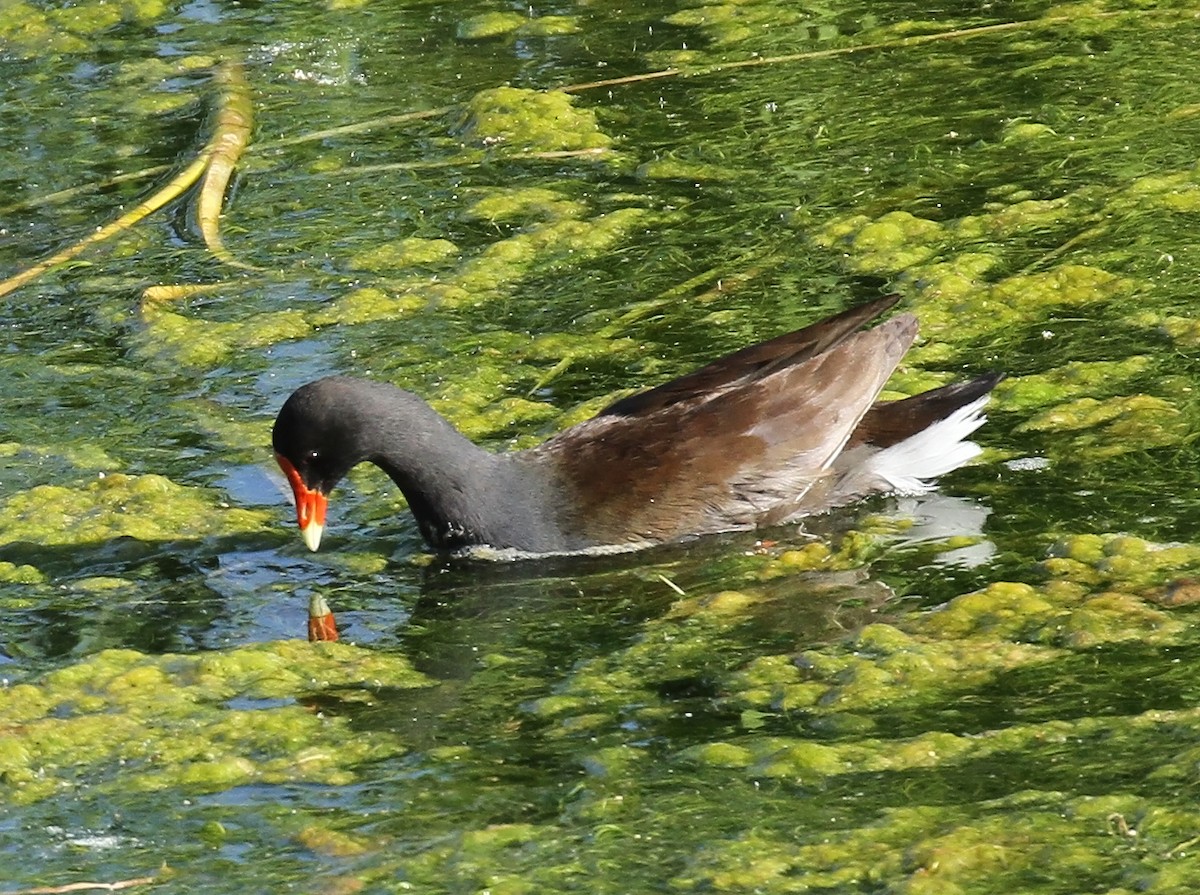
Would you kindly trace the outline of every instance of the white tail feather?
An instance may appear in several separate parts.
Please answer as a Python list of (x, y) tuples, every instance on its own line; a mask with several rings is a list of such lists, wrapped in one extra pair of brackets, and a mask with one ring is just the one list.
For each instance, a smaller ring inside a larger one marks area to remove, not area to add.
[(926, 493), (933, 487), (930, 481), (965, 464), (982, 452), (978, 444), (966, 439), (987, 420), (981, 412), (990, 396), (984, 395), (921, 431), (890, 447), (864, 455), (859, 448), (850, 453), (858, 456), (843, 456), (856, 462), (847, 465), (845, 473), (836, 487), (836, 496), (848, 498), (873, 491), (890, 491), (901, 494), (916, 495)]
[(910, 494), (924, 493), (932, 487), (928, 481), (957, 468), (979, 455), (982, 450), (977, 444), (966, 439), (987, 420), (981, 412), (989, 397), (985, 395), (959, 408), (951, 415), (902, 441), (871, 456), (865, 465), (879, 478), (889, 483), (896, 492)]

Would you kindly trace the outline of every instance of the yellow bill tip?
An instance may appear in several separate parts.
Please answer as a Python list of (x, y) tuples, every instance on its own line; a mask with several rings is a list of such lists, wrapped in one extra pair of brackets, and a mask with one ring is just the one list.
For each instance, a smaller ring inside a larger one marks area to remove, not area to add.
[(301, 529), (302, 535), (304, 542), (310, 551), (316, 552), (318, 550), (323, 532), (323, 525), (314, 522), (310, 522)]

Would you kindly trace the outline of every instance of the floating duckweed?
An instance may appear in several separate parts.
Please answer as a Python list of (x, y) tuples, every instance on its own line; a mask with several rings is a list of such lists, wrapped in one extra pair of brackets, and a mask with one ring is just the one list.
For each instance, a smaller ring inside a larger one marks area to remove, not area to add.
[[(189, 366), (213, 365), (238, 351), (309, 336), (314, 326), (361, 323), (400, 318), (432, 306), (458, 307), (491, 301), (509, 293), (526, 276), (599, 257), (647, 222), (649, 211), (639, 208), (624, 208), (586, 220), (577, 220), (582, 208), (567, 200), (548, 205), (553, 191), (514, 191), (508, 211), (500, 196), (476, 204), (481, 213), (545, 214), (551, 219), (492, 244), (435, 282), (427, 276), (381, 286), (359, 288), (316, 310), (289, 310), (253, 316), (240, 322), (211, 322), (190, 319), (153, 302), (144, 304), (142, 314), (146, 326), (141, 351), (157, 355), (166, 354)], [(373, 263), (422, 264), (447, 260), (459, 250), (446, 240), (402, 240), (368, 259)]]
[(1106, 553), (1106, 540), (1103, 536), (1094, 534), (1078, 534), (1060, 540), (1051, 546), (1047, 554), (1052, 557), (1066, 557), (1084, 564), (1091, 564), (1098, 563)]
[(912, 637), (891, 625), (877, 623), (865, 627), (860, 631), (855, 643), (857, 649), (884, 655), (912, 649), (914, 645)]
[(1134, 179), (1111, 204), (1115, 208), (1121, 210), (1141, 210), (1149, 205), (1176, 212), (1190, 213), (1200, 209), (1200, 184), (1194, 169), (1164, 174), (1153, 174)]
[(979, 251), (962, 253), (949, 260), (937, 262), (922, 266), (913, 276), (923, 293), (946, 301), (967, 298), (985, 287), (985, 276), (1002, 262), (1001, 256)]
[(476, 201), (468, 210), (467, 216), (493, 222), (517, 222), (536, 218), (549, 221), (582, 218), (588, 210), (585, 203), (567, 197), (557, 190), (544, 187), (526, 187), (515, 189), (497, 189)]
[(648, 66), (655, 70), (663, 70), (671, 68), (684, 68), (690, 66), (700, 67), (708, 63), (709, 56), (704, 51), (682, 48), (677, 49), (669, 48), (648, 51), (643, 54)]
[(202, 825), (199, 832), (199, 838), (206, 844), (213, 847), (218, 847), (228, 839), (228, 830), (223, 824), (215, 820), (209, 820)]
[(1190, 213), (1200, 211), (1200, 186), (1192, 184), (1187, 188), (1179, 191), (1167, 193), (1161, 197), (1159, 204), (1168, 210), (1177, 212)]
[(116, 700), (128, 698), (127, 694), (131, 691), (144, 691), (168, 686), (168, 677), (166, 671), (157, 665), (149, 664), (142, 664), (134, 666), (127, 670), (108, 679), (104, 685), (104, 694)]
[(865, 226), (871, 222), (871, 218), (864, 214), (858, 213), (839, 218), (835, 217), (820, 230), (812, 235), (814, 242), (822, 247), (831, 248), (841, 243), (847, 242)]
[(924, 295), (920, 311), (922, 330), (928, 337), (960, 342), (1007, 328), (1019, 327), (1031, 319), (1043, 318), (1049, 310), (1101, 301), (1133, 290), (1132, 282), (1099, 269), (1080, 265), (1062, 265), (1049, 271), (1006, 278), (968, 301), (960, 301), (951, 296)]
[(1120, 361), (1104, 362), (1069, 362), (1047, 373), (1007, 379), (996, 388), (996, 396), (1007, 410), (1030, 409), (1058, 403), (1099, 390), (1110, 390), (1124, 382), (1147, 371), (1151, 365), (1151, 358), (1145, 355), (1136, 355)]
[(1057, 578), (1074, 582), (1081, 585), (1092, 586), (1099, 585), (1103, 580), (1103, 576), (1096, 570), (1087, 564), (1068, 558), (1057, 558), (1053, 557), (1044, 561), (1041, 566), (1046, 573)]
[(132, 581), (123, 578), (104, 576), (94, 576), (73, 581), (72, 588), (80, 591), (99, 594), (124, 589), (132, 586)]
[(250, 783), (257, 779), (257, 766), (247, 759), (234, 755), (227, 755), (216, 759), (195, 761), (184, 766), (178, 773), (178, 784), (190, 790), (204, 792), (219, 792)]
[(571, 95), (555, 91), (545, 92), (511, 87), (500, 87), (476, 93), (468, 103), (468, 116), (462, 128), (465, 139), (488, 146), (502, 144), (521, 151), (560, 151), (609, 147), (613, 140), (600, 130), (595, 114), (589, 109), (576, 109)]
[(847, 767), (837, 748), (803, 740), (797, 740), (756, 763), (751, 771), (757, 776), (790, 778), (803, 781), (844, 772)]
[(827, 543), (820, 541), (814, 541), (801, 548), (787, 551), (780, 555), (779, 560), (782, 565), (795, 567), (812, 568), (820, 564), (824, 564), (834, 555)]
[(196, 104), (195, 98), (186, 94), (162, 92), (158, 93), (142, 93), (123, 104), (122, 111), (132, 116), (165, 116), (191, 107)]
[(769, 655), (754, 658), (748, 665), (734, 673), (730, 678), (730, 686), (738, 691), (764, 687), (774, 687), (799, 681), (801, 673), (790, 657), (778, 655)]
[[(1042, 587), (1002, 582), (957, 598), (925, 620), (924, 629), (945, 636), (990, 636), (1066, 645), (1074, 648), (1133, 639), (1151, 641), (1177, 634), (1184, 622), (1145, 603), (1148, 598), (1170, 604), (1170, 598), (1163, 599), (1162, 584), (1183, 569), (1190, 571), (1200, 564), (1200, 548), (1190, 546), (1162, 547), (1122, 536), (1085, 535), (1062, 539), (1053, 546), (1041, 569), (1055, 580)], [(1133, 589), (1129, 594), (1113, 590), (1089, 593), (1091, 589), (1106, 586)]]
[(361, 837), (351, 835), (325, 827), (310, 825), (301, 830), (296, 836), (297, 841), (307, 849), (322, 856), (339, 858), (356, 856), (367, 853), (372, 846)]
[[(828, 689), (824, 684), (813, 682), (800, 683), (784, 685), (780, 691), (768, 700), (758, 700), (758, 704), (767, 705), (777, 703), (779, 710), (785, 712), (797, 711), (817, 706), (827, 693)], [(754, 703), (754, 698), (757, 694), (745, 693), (740, 696)]]
[(573, 16), (553, 15), (544, 15), (527, 20), (523, 27), (518, 31), (518, 35), (533, 37), (549, 37), (577, 33), (581, 29), (577, 18)]
[(80, 52), (89, 48), (89, 44), (72, 35), (88, 36), (100, 34), (125, 21), (151, 21), (161, 17), (166, 7), (162, 0), (128, 0), (122, 3), (73, 5), (63, 8), (40, 11), (31, 4), (18, 1), (6, 5), (3, 21), (5, 25), (0, 31), (5, 43), (39, 52)]
[(643, 224), (647, 213), (643, 209), (627, 208), (586, 220), (561, 220), (540, 225), (489, 246), (476, 258), (464, 264), (455, 281), (469, 293), (486, 295), (524, 275), (532, 269), (552, 270), (568, 261), (573, 265), (599, 255), (624, 238), (633, 229)]
[(179, 485), (162, 476), (114, 474), (81, 486), (71, 487), (42, 485), (17, 494), (4, 502), (0, 527), (0, 544), (25, 541), (43, 545), (81, 544), (108, 541), (121, 537), (131, 537), (147, 541), (163, 541), (223, 534), (260, 532), (268, 525), (270, 513), (224, 507), (206, 490)]
[(305, 168), (310, 174), (322, 174), (326, 175), (341, 172), (352, 165), (352, 157), (339, 153), (330, 153), (317, 156), (306, 162)]
[[(1070, 219), (1072, 215), (1069, 197), (1050, 200), (1029, 199), (1004, 206), (990, 215), (979, 218), (979, 235), (995, 239), (1010, 238), (1020, 233), (1044, 229)], [(960, 223), (960, 236), (973, 227), (972, 219), (964, 218)]]
[(1036, 198), (1036, 192), (1018, 183), (1005, 183), (993, 187), (987, 192), (993, 201), (987, 204), (1002, 205), (1006, 203), (1015, 203), (1029, 199)]
[[(465, 384), (442, 392), (434, 403), (439, 408), (447, 409), (461, 432), (471, 438), (484, 438), (514, 428), (525, 428), (554, 419), (558, 409), (547, 403), (512, 397), (480, 402), (478, 394), (468, 397), (470, 386)], [(478, 410), (471, 412), (467, 403), (472, 397), (476, 398), (472, 403), (480, 405)], [(456, 395), (466, 399), (463, 404), (455, 400)]]
[(61, 461), (74, 468), (83, 471), (109, 472), (118, 469), (121, 464), (109, 453), (97, 445), (88, 443), (72, 445), (65, 444), (59, 445), (24, 444), (15, 442), (2, 442), (0, 446), (0, 457), (30, 459), (36, 464), (52, 459)]
[[(676, 754), (675, 760), (690, 763), (703, 763), (710, 754), (714, 762), (725, 760), (725, 767), (744, 768), (749, 776), (795, 777), (804, 780), (853, 773), (903, 772), (918, 768), (943, 767), (956, 763), (968, 764), (992, 757), (1068, 742), (1085, 742), (1093, 738), (1103, 739), (1121, 727), (1126, 735), (1157, 731), (1165, 725), (1180, 724), (1190, 730), (1196, 718), (1196, 710), (1188, 709), (1177, 712), (1154, 712), (1128, 719), (1081, 717), (1075, 720), (1015, 725), (1006, 729), (965, 736), (934, 730), (911, 737), (861, 738), (833, 744), (816, 743), (803, 738), (755, 736), (742, 743), (725, 741), (695, 745)], [(1103, 803), (1089, 800), (1077, 815), (1081, 819), (1098, 817)], [(1197, 749), (1189, 749), (1174, 766), (1189, 765)], [(1010, 798), (1020, 799), (1019, 793)]]
[(1058, 541), (1048, 550), (1051, 558), (1042, 564), (1048, 573), (1059, 578), (1091, 585), (1103, 583), (1151, 596), (1158, 596), (1158, 588), (1177, 576), (1194, 574), (1200, 567), (1200, 545), (1188, 544), (1161, 545), (1125, 535), (1087, 535), (1072, 535)]
[(972, 881), (990, 881), (1000, 872), (1009, 870), (1018, 854), (1027, 848), (1028, 834), (1008, 829), (993, 818), (976, 821), (972, 827), (957, 827), (942, 831), (921, 841), (908, 854), (907, 859), (915, 870), (914, 880), (923, 880), (907, 888), (914, 895), (947, 895), (969, 891), (961, 886)]
[(822, 542), (813, 542), (798, 549), (788, 550), (779, 555), (776, 561), (779, 568), (786, 571), (805, 571), (819, 568), (827, 564), (833, 554), (828, 545)]
[[(597, 336), (581, 336), (553, 333), (533, 337), (499, 330), (480, 335), (454, 356), (464, 362), (458, 367), (444, 367), (448, 382), (432, 399), (432, 404), (464, 431), (476, 438), (494, 435), (518, 425), (528, 432), (517, 445), (537, 440), (532, 424), (555, 418), (559, 413), (551, 404), (512, 396), (513, 391), (536, 391), (553, 378), (553, 372), (577, 360), (617, 358), (634, 347), (632, 340), (607, 341)], [(547, 375), (545, 363), (555, 361), (554, 369)], [(595, 400), (602, 405), (606, 400), (601, 396)]]
[(60, 23), (52, 20), (48, 13), (43, 12), (24, 0), (17, 0), (6, 4), (4, 14), (0, 19), (0, 39), (13, 52), (22, 52), (28, 55), (52, 53), (72, 53), (83, 52), (89, 48), (89, 43), (81, 38), (63, 30)]
[(884, 742), (879, 744), (884, 749), (878, 757), (889, 764), (889, 769), (905, 769), (927, 767), (932, 767), (970, 751), (972, 745), (969, 739), (940, 731), (933, 731), (913, 738), (891, 743), (892, 749), (886, 749)]
[(482, 849), (489, 850), (495, 847), (508, 847), (533, 841), (543, 834), (543, 828), (533, 824), (519, 823), (506, 823), (502, 824), (492, 824), (485, 828), (465, 831), (461, 838), (461, 846), (469, 853)]
[(1082, 398), (1059, 405), (1037, 414), (1018, 427), (1016, 431), (1062, 432), (1086, 431), (1069, 440), (1060, 439), (1051, 446), (1051, 452), (1068, 453), (1075, 457), (1080, 448), (1099, 458), (1178, 443), (1188, 436), (1190, 427), (1187, 420), (1174, 405), (1159, 397), (1141, 394), (1109, 398), (1103, 401), (1092, 398)]
[(787, 550), (765, 562), (755, 575), (759, 581), (768, 581), (785, 575), (811, 571), (834, 572), (860, 568), (884, 548), (887, 536), (894, 533), (894, 528), (886, 526), (876, 526), (872, 532), (854, 530), (844, 534), (835, 547), (823, 542), (815, 541), (798, 548)]
[(1144, 539), (1127, 535), (1118, 535), (1107, 539), (1103, 549), (1105, 554), (1111, 556), (1128, 556), (1144, 558), (1146, 554), (1157, 547)]
[(213, 56), (188, 55), (190, 56), (163, 58), (141, 58), (124, 60), (118, 64), (117, 69), (113, 76), (114, 83), (138, 86), (148, 83), (159, 82), (184, 74), (210, 71), (219, 61)]
[(1135, 196), (1143, 196), (1174, 192), (1181, 188), (1194, 184), (1196, 175), (1192, 172), (1187, 170), (1168, 173), (1162, 173), (1148, 174), (1131, 180), (1124, 188), (1123, 192), (1128, 195)]
[(402, 270), (408, 267), (438, 265), (456, 256), (460, 251), (454, 243), (444, 239), (428, 239), (409, 237), (377, 245), (353, 255), (348, 262), (349, 266), (354, 268), (374, 271), (389, 270)]
[(1002, 142), (1008, 143), (1033, 141), (1048, 137), (1057, 137), (1056, 133), (1050, 126), (1040, 123), (1025, 121), (1014, 121), (1006, 124), (1001, 133)]
[(0, 561), (0, 582), (19, 584), (44, 584), (47, 580), (46, 576), (36, 567), (25, 564), (18, 565), (7, 561)]
[(537, 225), (526, 231), (490, 245), (478, 256), (464, 263), (452, 282), (474, 301), (480, 301), (507, 293), (519, 279), (534, 271), (552, 271), (568, 263), (573, 266), (600, 255), (627, 237), (630, 232), (646, 223), (648, 213), (645, 209), (625, 208), (587, 220), (561, 220)]
[(1086, 648), (1097, 644), (1133, 640), (1141, 643), (1150, 642), (1165, 634), (1176, 634), (1184, 625), (1183, 621), (1151, 607), (1139, 598), (1128, 594), (1110, 592), (1097, 595), (1084, 602), (1080, 608), (1061, 621), (1058, 635), (1063, 644), (1076, 649)]
[(747, 747), (723, 742), (699, 744), (680, 752), (679, 758), (685, 761), (691, 761), (705, 766), (724, 768), (744, 768), (750, 765), (753, 759), (751, 750)]
[[(777, 879), (791, 872), (805, 857), (796, 853), (795, 843), (747, 832), (731, 840), (715, 842), (701, 854), (694, 857), (689, 866), (672, 880), (672, 888), (682, 891), (707, 889), (720, 892), (735, 891), (772, 891), (777, 884)], [(810, 871), (814, 862), (808, 861), (804, 877), (806, 885), (824, 885), (827, 881), (824, 877), (816, 878)], [(860, 854), (855, 879), (861, 874), (861, 865), (866, 856)]]
[[(21, 723), (45, 716), (54, 703), (54, 698), (42, 688), (31, 684), (18, 684), (0, 691), (0, 702), (4, 704), (6, 721), (10, 723)], [(0, 738), (0, 756), (10, 756), (17, 752), (28, 753), (28, 745), (13, 737)]]
[(826, 687), (819, 704), (827, 711), (854, 712), (877, 709), (897, 700), (909, 698), (899, 694), (925, 694), (925, 698), (937, 698), (934, 694), (980, 684), (999, 671), (1033, 660), (1041, 655), (1038, 647), (999, 640), (991, 641), (985, 657), (980, 656), (978, 646), (969, 640), (940, 640), (931, 637), (958, 636), (951, 630), (975, 625), (969, 630), (975, 637), (984, 632), (995, 634), (994, 625), (978, 625), (974, 618), (964, 619), (965, 608), (955, 613), (940, 612), (928, 617), (919, 625), (920, 633), (907, 643), (905, 634), (883, 629), (869, 636), (863, 645), (851, 645), (849, 654), (834, 654), (806, 651), (797, 658), (812, 683), (824, 683)]
[(557, 717), (571, 713), (577, 712), (587, 707), (586, 701), (576, 696), (558, 696), (552, 695), (534, 701), (526, 706), (526, 710), (532, 715), (542, 717)]
[[(1191, 840), (1200, 828), (1196, 811), (1152, 805), (1129, 796), (1115, 796), (1108, 799), (1096, 799), (1101, 803), (1089, 812), (1089, 816), (1106, 821), (1118, 813), (1136, 825), (1134, 829), (1138, 835), (1152, 841), (1174, 844)], [(1188, 756), (1193, 763), (1200, 757), (1195, 750), (1188, 750)], [(1104, 808), (1110, 808), (1107, 812), (1102, 813)]]
[(1089, 398), (1085, 398), (1059, 405), (1043, 413), (1036, 415), (1023, 425), (1022, 429), (1028, 431), (1063, 431), (1086, 428), (1109, 422), (1127, 412), (1149, 409), (1177, 411), (1163, 400), (1143, 395), (1131, 396), (1121, 396), (1105, 401)]
[(532, 17), (513, 12), (492, 12), (474, 16), (459, 23), (455, 32), (459, 38), (465, 40), (479, 40), (513, 34), (523, 37), (545, 37), (575, 33), (580, 29), (575, 17), (552, 15)]
[(748, 592), (727, 590), (700, 599), (697, 609), (699, 613), (707, 613), (719, 616), (743, 616), (748, 608), (760, 602), (760, 598)]
[(242, 322), (217, 322), (191, 319), (163, 308), (157, 303), (145, 303), (142, 314), (146, 330), (141, 341), (141, 352), (156, 355), (170, 354), (172, 359), (189, 366), (202, 367), (214, 365), (241, 349), (266, 346), (284, 340), (302, 338), (310, 334), (313, 327), (299, 310), (287, 310), (254, 315)]
[(232, 452), (245, 452), (251, 462), (257, 464), (263, 461), (260, 446), (269, 444), (271, 420), (262, 418), (250, 418), (230, 413), (229, 408), (218, 402), (198, 397), (190, 397), (172, 403), (172, 409), (190, 420), (196, 429), (207, 434), (215, 444), (221, 445)]
[(854, 270), (894, 274), (900, 272), (919, 289), (922, 332), (929, 340), (909, 355), (909, 361), (925, 365), (951, 362), (962, 343), (1008, 328), (1027, 326), (1053, 309), (1112, 299), (1132, 292), (1136, 283), (1098, 268), (1066, 263), (1042, 272), (1018, 274), (991, 284), (984, 279), (1003, 261), (1000, 254), (976, 247), (964, 252), (959, 247), (962, 242), (1006, 239), (1017, 233), (1042, 230), (1079, 217), (1075, 206), (1084, 201), (1091, 208), (1095, 202), (1081, 195), (1044, 200), (1025, 198), (1014, 202), (1015, 194), (991, 212), (942, 223), (919, 218), (906, 211), (892, 211), (874, 220), (859, 213), (831, 221), (812, 237), (817, 244), (846, 252), (846, 264)]
[[(389, 291), (376, 287), (363, 287), (352, 291), (311, 314), (311, 321), (313, 325), (346, 324), (357, 324), (375, 321), (404, 318), (433, 304), (447, 295), (443, 284), (441, 289), (434, 284), (424, 284), (410, 291)], [(459, 290), (452, 290), (452, 303), (458, 303), (467, 294)]]
[[(788, 837), (777, 838), (755, 831), (713, 844), (696, 853), (674, 881), (676, 888), (691, 889), (783, 891), (779, 879), (790, 881), (801, 874), (807, 890), (851, 891), (862, 887), (864, 880), (893, 880), (895, 890), (926, 895), (955, 895), (977, 891), (1020, 891), (1029, 879), (1044, 877), (1048, 866), (1055, 867), (1066, 881), (1087, 878), (1096, 873), (1097, 855), (1091, 843), (1099, 836), (1111, 839), (1114, 848), (1129, 849), (1130, 844), (1113, 839), (1115, 816), (1136, 817), (1146, 802), (1130, 797), (1088, 806), (1089, 797), (1069, 801), (1056, 793), (1030, 792), (986, 803), (975, 813), (958, 806), (923, 805), (885, 810), (872, 824), (857, 828), (831, 828), (814, 844), (797, 845)], [(1198, 880), (1193, 861), (1161, 861), (1145, 871), (1145, 884), (1106, 890), (1112, 893), (1139, 891), (1170, 892), (1190, 891)], [(1185, 832), (1172, 840), (1165, 836), (1154, 843), (1161, 853), (1190, 838)], [(1011, 809), (1020, 806), (1024, 823), (1014, 826), (1011, 822)], [(1199, 815), (1190, 813), (1193, 826)]]
[(1193, 348), (1200, 347), (1200, 320), (1190, 317), (1182, 317), (1170, 315), (1161, 315), (1149, 310), (1130, 316), (1127, 320), (1129, 324), (1156, 329), (1170, 337), (1178, 346), (1185, 348)]
[[(295, 641), (252, 646), (220, 654), (147, 656), (132, 650), (107, 650), (32, 682), (0, 690), (0, 715), (21, 727), (8, 729), (0, 747), (0, 770), (7, 782), (3, 799), (27, 804), (53, 794), (63, 782), (91, 781), (95, 787), (147, 791), (180, 786), (193, 790), (218, 791), (247, 782), (305, 780), (344, 783), (353, 779), (352, 767), (367, 759), (405, 751), (393, 736), (376, 732), (348, 735), (344, 719), (322, 719), (294, 700), (318, 688), (360, 686), (415, 687), (428, 683), (403, 660), (338, 644), (311, 645)], [(246, 699), (291, 700), (281, 706), (273, 702), (260, 709), (231, 711), (222, 701), (235, 696)]]
[(331, 568), (335, 568), (359, 576), (364, 576), (381, 573), (387, 569), (389, 562), (386, 555), (370, 552), (359, 552), (352, 550), (343, 550), (323, 555), (322, 562)]
[(553, 738), (566, 738), (573, 737), (581, 733), (590, 733), (605, 730), (611, 721), (611, 716), (605, 713), (576, 713), (561, 719), (556, 727), (547, 732)]
[(594, 777), (626, 779), (634, 772), (634, 765), (647, 757), (647, 753), (643, 750), (623, 744), (596, 750), (581, 757), (581, 763), (587, 772)]
[(735, 172), (730, 168), (708, 163), (686, 160), (671, 156), (667, 156), (643, 163), (636, 169), (636, 177), (649, 180), (681, 180), (691, 182), (722, 182), (735, 178)]
[(515, 12), (507, 11), (496, 11), (473, 16), (458, 23), (455, 31), (458, 38), (468, 40), (480, 40), (512, 33), (521, 28), (527, 21), (527, 17)]
[(908, 212), (894, 211), (862, 227), (853, 238), (848, 262), (854, 270), (885, 270), (899, 272), (926, 261), (938, 251), (937, 243), (944, 237), (944, 226), (936, 222), (916, 217)]
[(664, 17), (664, 21), (682, 27), (703, 29), (708, 40), (716, 44), (728, 44), (742, 42), (755, 36), (768, 28), (781, 28), (809, 18), (809, 13), (772, 3), (759, 4), (740, 2), (703, 4), (676, 11)]
[(1049, 623), (1067, 614), (1067, 608), (1048, 600), (1042, 592), (1028, 584), (1009, 582), (995, 582), (983, 589), (956, 597), (942, 609), (928, 617), (921, 627), (942, 637), (964, 638), (985, 635), (995, 638), (1016, 639), (1033, 639)]

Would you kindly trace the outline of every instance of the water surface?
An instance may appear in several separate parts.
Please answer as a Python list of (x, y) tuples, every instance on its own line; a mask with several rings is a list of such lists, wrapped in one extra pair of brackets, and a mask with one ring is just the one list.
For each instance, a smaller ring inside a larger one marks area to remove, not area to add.
[[(1189, 6), (1076, 4), (639, 4), (186, 4), (10, 4), (0, 28), (0, 274), (12, 274), (118, 217), (191, 161), (215, 126), (219, 63), (243, 63), (256, 121), (220, 223), (233, 265), (206, 249), (186, 198), (0, 300), (0, 670), (0, 891), (152, 877), (190, 892), (1190, 892), (1198, 887), (1200, 703), (1192, 580), (1200, 561), (1197, 453), (1200, 96), (1194, 88), (1200, 29)], [(948, 476), (934, 502), (877, 500), (789, 530), (699, 540), (627, 556), (507, 563), (430, 561), (399, 495), (377, 469), (358, 469), (337, 493), (323, 552), (305, 552), (268, 446), (270, 421), (292, 388), (332, 371), (383, 378), (423, 394), (474, 439), (498, 449), (533, 444), (622, 394), (891, 289), (922, 319), (923, 338), (888, 388), (893, 397), (989, 370), (1004, 370), (977, 465)], [(303, 643), (306, 606), (315, 592), (334, 605), (346, 640), (335, 646)]]

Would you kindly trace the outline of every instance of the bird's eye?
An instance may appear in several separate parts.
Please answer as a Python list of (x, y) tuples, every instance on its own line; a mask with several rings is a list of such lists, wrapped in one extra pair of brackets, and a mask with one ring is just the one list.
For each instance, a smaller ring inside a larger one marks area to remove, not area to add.
[(306, 459), (310, 461), (315, 461), (320, 458), (320, 453), (316, 450), (309, 450), (306, 455)]

